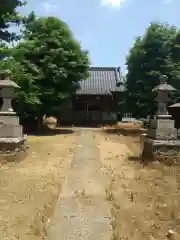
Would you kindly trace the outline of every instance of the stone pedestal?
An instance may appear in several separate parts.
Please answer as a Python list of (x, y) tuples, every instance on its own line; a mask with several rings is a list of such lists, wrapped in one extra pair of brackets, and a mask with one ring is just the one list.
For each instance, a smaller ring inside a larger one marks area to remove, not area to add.
[(25, 157), (27, 148), (26, 141), (26, 136), (24, 136), (22, 127), (19, 123), (19, 118), (13, 110), (12, 107), (11, 102), (12, 100), (15, 96), (15, 92), (14, 90), (19, 88), (19, 86), (14, 82), (10, 80), (9, 75), (10, 77), (10, 73), (9, 71), (5, 71), (0, 73), (0, 90), (1, 88), (0, 94), (2, 98), (3, 102), (2, 108), (0, 110), (0, 161), (18, 161)]
[(1, 162), (14, 161), (12, 162), (19, 161), (25, 158), (27, 154), (27, 147), (28, 149), (27, 142), (27, 136), (23, 134), (23, 129), (21, 125), (19, 125), (19, 117), (14, 112), (8, 113), (10, 112), (0, 112), (0, 160)]
[(165, 158), (167, 157), (172, 159), (173, 158), (179, 154), (180, 150), (180, 142), (178, 139), (177, 134), (177, 130), (175, 127), (175, 123), (172, 119), (167, 110), (167, 104), (169, 100), (169, 93), (176, 91), (176, 89), (171, 86), (172, 85), (167, 84), (167, 76), (164, 75), (160, 76), (160, 84), (151, 91), (156, 92), (158, 93), (156, 100), (158, 104), (157, 114), (156, 115), (156, 119), (151, 119), (150, 122), (147, 135), (143, 138), (144, 140), (144, 145), (142, 155), (142, 160), (153, 160), (157, 157), (161, 156)]
[(142, 160), (145, 161), (151, 160), (149, 161), (156, 160), (162, 160), (169, 164), (170, 163), (175, 163), (175, 162), (179, 164), (180, 162), (180, 156), (179, 158), (180, 150), (180, 141), (178, 140), (156, 140), (145, 137), (144, 139), (144, 143), (142, 155)]
[(163, 140), (173, 140), (177, 139), (177, 130), (174, 126), (175, 124), (174, 120), (170, 119), (163, 119), (157, 118), (155, 119), (151, 119), (150, 122), (148, 132), (148, 137), (152, 139)]
[(147, 136), (144, 137), (144, 145), (142, 155), (142, 159), (145, 160), (154, 160), (160, 157), (163, 158), (170, 158), (172, 159), (177, 156), (180, 152), (180, 142), (177, 138), (177, 129), (174, 128), (174, 120), (170, 119), (165, 119), (156, 118), (158, 119), (154, 119), (150, 120), (150, 123), (148, 131)]
[(23, 138), (23, 130), (21, 125), (19, 125), (19, 118), (15, 113), (13, 114), (6, 113), (2, 112), (0, 112), (0, 138)]

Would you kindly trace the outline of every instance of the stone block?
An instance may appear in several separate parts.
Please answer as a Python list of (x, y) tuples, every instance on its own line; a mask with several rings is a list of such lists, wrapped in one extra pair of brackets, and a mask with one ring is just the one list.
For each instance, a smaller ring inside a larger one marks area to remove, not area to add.
[(151, 119), (148, 131), (148, 137), (153, 139), (166, 140), (173, 140), (177, 139), (177, 131), (174, 126), (174, 120), (170, 119)]
[(176, 140), (177, 138), (177, 129), (173, 128), (159, 128), (157, 129), (148, 129), (148, 137), (152, 139), (163, 140)]
[(25, 134), (24, 136), (19, 138), (20, 137), (16, 138), (0, 138), (0, 152), (15, 151), (15, 150), (20, 148), (24, 145), (27, 145), (27, 137)]
[[(142, 160), (146, 161), (147, 160), (154, 160), (160, 156), (171, 159), (173, 162), (173, 158), (176, 158), (180, 153), (180, 140), (156, 140), (145, 137), (144, 140), (144, 145), (142, 155)], [(179, 162), (180, 164), (180, 161)]]
[(0, 126), (1, 124), (8, 125), (19, 125), (19, 117), (15, 115), (13, 116), (6, 116), (0, 115)]
[(174, 124), (175, 124), (174, 120), (170, 119), (151, 119), (150, 122), (149, 128), (153, 129), (157, 129), (159, 128), (163, 129), (170, 128), (174, 128)]
[(2, 125), (0, 128), (0, 138), (16, 138), (23, 137), (23, 130), (21, 125)]
[(24, 159), (27, 155), (29, 147), (27, 143), (27, 137), (26, 135), (21, 138), (0, 138), (0, 163), (14, 162), (18, 162)]

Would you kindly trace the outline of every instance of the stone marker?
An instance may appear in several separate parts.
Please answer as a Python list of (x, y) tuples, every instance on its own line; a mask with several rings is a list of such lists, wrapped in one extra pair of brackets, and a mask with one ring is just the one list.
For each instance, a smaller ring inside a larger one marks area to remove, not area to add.
[[(0, 73), (0, 92), (3, 103), (2, 107), (0, 110), (0, 161), (3, 158), (10, 160), (20, 160), (15, 158), (20, 154), (16, 154), (21, 152), (25, 153), (27, 148), (25, 143), (26, 141), (26, 137), (23, 133), (23, 129), (21, 125), (19, 123), (19, 118), (12, 108), (11, 102), (14, 97), (15, 97), (15, 93), (14, 89), (20, 87), (14, 82), (9, 79), (11, 72), (9, 71), (5, 71)], [(21, 156), (22, 158), (22, 153)]]
[[(172, 120), (172, 116), (168, 113), (167, 108), (167, 104), (169, 101), (169, 93), (176, 91), (176, 89), (171, 86), (172, 85), (167, 84), (167, 76), (163, 75), (160, 78), (160, 85), (159, 85), (153, 89), (153, 92), (157, 92), (157, 97), (155, 100), (157, 101), (158, 105), (156, 116), (155, 118), (150, 120), (147, 136), (144, 139), (144, 146), (142, 155), (142, 159), (153, 159), (157, 155), (162, 155), (167, 154), (169, 150), (174, 150), (169, 152), (170, 153), (174, 153), (180, 150), (180, 141), (178, 141), (177, 136), (177, 129), (175, 128), (175, 124), (173, 118)], [(174, 152), (175, 148), (177, 150)]]

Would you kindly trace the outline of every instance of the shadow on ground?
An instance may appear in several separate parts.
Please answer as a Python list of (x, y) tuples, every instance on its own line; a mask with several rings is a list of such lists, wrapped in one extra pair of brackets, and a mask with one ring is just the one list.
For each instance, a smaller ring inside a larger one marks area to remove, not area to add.
[(130, 161), (138, 162), (144, 166), (147, 166), (157, 162), (161, 163), (165, 166), (179, 166), (180, 161), (180, 157), (179, 156), (175, 157), (165, 156), (159, 156), (157, 155), (155, 156), (151, 159), (147, 159), (141, 158), (143, 157), (139, 155), (135, 156), (137, 155), (133, 156), (129, 156), (128, 159)]
[(112, 128), (108, 128), (110, 129), (104, 129), (105, 132), (109, 134), (123, 135), (126, 136), (139, 136), (141, 134), (146, 132), (146, 129), (128, 129), (124, 128), (120, 129)]
[(48, 136), (59, 135), (63, 134), (64, 135), (68, 134), (72, 134), (75, 132), (71, 129), (61, 129), (57, 128), (59, 129), (54, 129), (42, 132), (35, 132), (27, 133), (28, 135), (39, 136)]
[(150, 160), (146, 160), (142, 159), (142, 156), (140, 155), (133, 155), (135, 156), (130, 156), (129, 155), (128, 160), (134, 162), (132, 161), (137, 162), (139, 162), (142, 166), (146, 166), (152, 163), (152, 161)]

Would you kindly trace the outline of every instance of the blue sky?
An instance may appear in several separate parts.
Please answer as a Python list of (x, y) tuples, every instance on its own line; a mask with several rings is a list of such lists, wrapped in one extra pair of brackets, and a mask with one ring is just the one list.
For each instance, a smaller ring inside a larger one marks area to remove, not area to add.
[(68, 24), (77, 39), (81, 42), (83, 47), (89, 51), (91, 60), (93, 66), (121, 66), (122, 70), (125, 71), (125, 59), (128, 52), (134, 41), (136, 36), (143, 34), (151, 21), (157, 21), (166, 22), (180, 27), (180, 16), (179, 12), (180, 6), (180, 0), (41, 0), (27, 0), (28, 4), (20, 11), (27, 14), (33, 10), (40, 16), (56, 16), (60, 18)]

